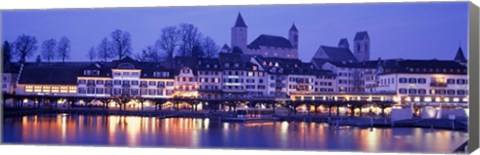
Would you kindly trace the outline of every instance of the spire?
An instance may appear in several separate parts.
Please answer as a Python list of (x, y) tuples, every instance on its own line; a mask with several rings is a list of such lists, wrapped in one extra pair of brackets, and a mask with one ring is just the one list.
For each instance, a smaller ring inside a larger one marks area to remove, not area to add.
[(467, 62), (466, 58), (465, 57), (461, 48), (460, 46), (458, 49), (455, 57), (454, 60), (458, 62)]
[(240, 13), (239, 12), (234, 26), (235, 27), (247, 27), (247, 26), (244, 21)]
[(290, 29), (290, 31), (293, 31), (298, 32), (298, 31), (294, 23), (293, 23)]
[(223, 44), (225, 45), (221, 48), (224, 49), (229, 50), (230, 49), (228, 45), (227, 44)]

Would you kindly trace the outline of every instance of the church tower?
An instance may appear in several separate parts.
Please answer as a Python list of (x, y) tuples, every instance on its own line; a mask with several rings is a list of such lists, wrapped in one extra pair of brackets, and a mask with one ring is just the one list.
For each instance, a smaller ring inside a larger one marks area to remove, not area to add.
[(232, 28), (231, 31), (231, 48), (239, 47), (244, 53), (247, 52), (247, 26), (244, 21), (240, 13), (239, 13), (236, 20), (235, 24)]
[(354, 45), (353, 49), (354, 53), (353, 53), (357, 60), (361, 62), (364, 61), (369, 61), (370, 59), (370, 39), (367, 31), (360, 31), (362, 32), (357, 32), (354, 38)]
[(297, 49), (298, 49), (298, 31), (295, 25), (296, 24), (293, 24), (290, 29), (289, 32), (289, 40), (294, 48)]

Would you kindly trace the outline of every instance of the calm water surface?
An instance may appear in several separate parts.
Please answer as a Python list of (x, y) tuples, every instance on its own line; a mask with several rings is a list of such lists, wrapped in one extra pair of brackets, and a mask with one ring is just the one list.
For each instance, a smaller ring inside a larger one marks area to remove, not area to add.
[(228, 123), (210, 119), (178, 118), (161, 119), (153, 117), (117, 116), (74, 115), (60, 114), (56, 115), (45, 115), (4, 118), (3, 142), (6, 143), (83, 145), (118, 146), (165, 147), (212, 148), (277, 149), (302, 150), (340, 150), (344, 151), (357, 150), (375, 152), (427, 152), (450, 153), (468, 138), (468, 134), (464, 132), (415, 128), (369, 128), (343, 127), (337, 128), (324, 123), (284, 122), (250, 123)]

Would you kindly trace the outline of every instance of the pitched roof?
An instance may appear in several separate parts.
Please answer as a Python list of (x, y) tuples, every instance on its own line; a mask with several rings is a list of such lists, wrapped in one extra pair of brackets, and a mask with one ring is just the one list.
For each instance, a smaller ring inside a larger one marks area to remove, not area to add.
[(467, 68), (457, 62), (450, 60), (437, 60), (435, 59), (431, 60), (398, 60), (393, 62), (381, 64), (384, 70), (382, 74), (393, 73), (405, 73), (420, 74), (425, 73), (432, 74), (430, 73), (452, 74), (467, 74)]
[(235, 27), (247, 27), (247, 26), (244, 21), (240, 13), (239, 12), (234, 26)]
[(268, 35), (262, 34), (253, 41), (247, 47), (251, 49), (259, 49), (261, 45), (262, 46), (278, 47), (283, 48), (293, 48), (293, 47), (290, 41), (287, 39), (283, 37), (278, 36)]
[(223, 49), (228, 50), (230, 50), (230, 48), (227, 44), (223, 44), (225, 45), (221, 48)]
[(369, 39), (369, 36), (367, 31), (360, 31), (362, 32), (357, 32), (354, 38), (355, 41), (360, 40)]
[(298, 59), (282, 58), (278, 58), (266, 57), (258, 56), (256, 57), (255, 57), (265, 70), (271, 74), (286, 74), (307, 75), (328, 74), (333, 74), (332, 72), (325, 70), (321, 70), (314, 67), (312, 63), (307, 63), (302, 61)]
[(357, 60), (350, 50), (351, 49), (345, 48), (334, 47), (326, 46), (320, 46), (320, 48), (322, 48), (327, 56), (329, 61), (338, 62), (343, 62), (341, 61), (350, 62), (357, 62)]
[(55, 62), (51, 63), (25, 63), (21, 74), (20, 75), (19, 84), (49, 84), (72, 85), (77, 85), (77, 76), (81, 75), (83, 72), (82, 70), (90, 65), (92, 63), (78, 62), (70, 62), (68, 63)]
[(465, 57), (461, 48), (460, 46), (457, 51), (456, 55), (454, 59), (456, 61), (463, 62), (467, 62), (466, 58)]
[(298, 31), (296, 27), (295, 24), (292, 24), (292, 25), (289, 31), (299, 32)]

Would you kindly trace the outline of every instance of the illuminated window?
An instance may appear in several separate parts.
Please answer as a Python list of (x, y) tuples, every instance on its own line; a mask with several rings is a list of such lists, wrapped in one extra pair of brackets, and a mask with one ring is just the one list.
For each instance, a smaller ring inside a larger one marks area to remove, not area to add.
[(49, 93), (50, 91), (50, 86), (43, 86), (43, 92), (45, 93)]
[(40, 86), (34, 86), (34, 92), (41, 92), (42, 91), (42, 87)]
[(252, 72), (248, 72), (248, 76), (251, 77), (255, 74)]
[(58, 93), (59, 91), (59, 87), (51, 87), (51, 92), (54, 93)]
[(68, 91), (68, 87), (64, 86), (61, 86), (60, 88), (60, 92), (63, 93), (67, 93)]
[(69, 91), (67, 92), (72, 93), (76, 93), (77, 92), (77, 88), (75, 87), (69, 87)]
[(25, 92), (33, 92), (33, 86), (26, 86), (25, 88)]

